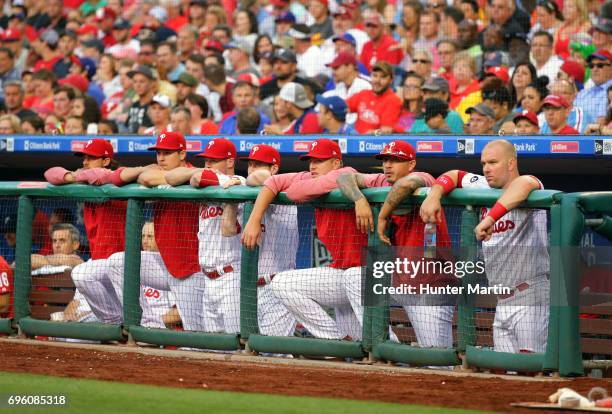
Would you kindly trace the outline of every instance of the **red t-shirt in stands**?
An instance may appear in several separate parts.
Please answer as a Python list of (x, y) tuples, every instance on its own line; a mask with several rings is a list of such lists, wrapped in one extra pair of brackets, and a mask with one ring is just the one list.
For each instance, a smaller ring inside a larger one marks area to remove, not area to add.
[(568, 125), (567, 125), (553, 134), (558, 135), (578, 135), (580, 134), (579, 131), (572, 127)]
[(393, 128), (397, 123), (401, 112), (402, 104), (401, 99), (389, 88), (383, 94), (379, 95), (372, 90), (364, 90), (357, 93), (346, 100), (350, 112), (357, 113), (358, 117), (354, 127), (359, 133), (363, 134), (375, 129), (385, 126)]

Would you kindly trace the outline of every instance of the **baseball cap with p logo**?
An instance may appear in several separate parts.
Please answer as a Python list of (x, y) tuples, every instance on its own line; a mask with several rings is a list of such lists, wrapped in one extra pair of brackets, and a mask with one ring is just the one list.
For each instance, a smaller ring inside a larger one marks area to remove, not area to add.
[(381, 152), (374, 157), (377, 159), (384, 159), (390, 157), (402, 159), (407, 160), (412, 160), (416, 159), (416, 153), (413, 146), (409, 143), (401, 140), (394, 140), (385, 145), (385, 146)]
[(104, 158), (113, 158), (114, 152), (112, 145), (109, 141), (101, 138), (96, 138), (88, 141), (83, 149), (83, 150), (75, 152), (75, 155), (88, 155), (93, 157)]
[(336, 158), (340, 160), (342, 159), (342, 156), (339, 144), (329, 139), (321, 138), (311, 143), (309, 152), (299, 157), (300, 160), (306, 160), (311, 158), (320, 159), (325, 159)]
[(212, 159), (216, 159), (221, 160), (231, 158), (236, 158), (236, 147), (229, 139), (225, 138), (216, 138), (210, 141), (209, 141), (204, 152), (197, 154), (198, 157), (202, 157)]
[(156, 145), (147, 149), (150, 150), (162, 150), (179, 151), (186, 150), (186, 142), (185, 138), (182, 133), (171, 131), (167, 131), (161, 133), (157, 138)]
[(248, 156), (239, 158), (242, 160), (250, 160), (257, 161), (269, 164), (280, 166), (280, 160), (281, 160), (279, 152), (273, 147), (269, 145), (260, 144), (253, 146)]

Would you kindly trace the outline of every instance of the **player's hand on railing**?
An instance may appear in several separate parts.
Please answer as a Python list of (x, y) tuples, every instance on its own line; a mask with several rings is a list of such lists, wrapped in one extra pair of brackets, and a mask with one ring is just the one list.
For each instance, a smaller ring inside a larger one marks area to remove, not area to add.
[(244, 246), (248, 249), (253, 249), (260, 243), (261, 239), (261, 224), (253, 221), (249, 220), (245, 226), (242, 235), (241, 240)]
[(442, 207), (439, 199), (434, 197), (427, 197), (423, 202), (420, 208), (420, 216), (423, 222), (428, 223), (437, 223), (441, 222), (442, 218)]
[(386, 230), (388, 223), (388, 219), (379, 215), (378, 219), (378, 223), (377, 230), (379, 238), (382, 242), (388, 245), (392, 245), (390, 240), (387, 236), (386, 234)]
[(240, 179), (235, 177), (230, 178), (230, 179), (223, 183), (223, 188), (226, 189), (232, 186), (241, 185), (242, 183)]
[(476, 226), (475, 230), (476, 239), (479, 241), (487, 241), (492, 237), (495, 221), (491, 216), (487, 216)]
[(355, 207), (356, 221), (357, 227), (362, 233), (367, 234), (374, 231), (374, 220), (371, 208), (369, 203), (365, 197), (361, 197), (358, 201), (355, 202)]

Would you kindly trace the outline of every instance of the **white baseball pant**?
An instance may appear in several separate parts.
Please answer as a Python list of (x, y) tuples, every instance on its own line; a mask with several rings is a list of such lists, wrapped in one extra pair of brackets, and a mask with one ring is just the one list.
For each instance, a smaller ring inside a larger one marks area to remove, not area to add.
[(258, 324), (260, 334), (270, 336), (290, 336), (295, 332), (296, 321), (292, 314), (274, 294), (273, 290), (270, 284), (257, 287), (258, 303)]
[(98, 260), (90, 260), (77, 266), (72, 269), (71, 276), (76, 287), (86, 299), (93, 312), (97, 319), (103, 323), (116, 324), (122, 323), (122, 294), (117, 295), (108, 276), (108, 259), (100, 259)]
[(204, 290), (202, 304), (202, 319), (203, 331), (210, 332), (239, 333), (240, 329), (240, 264), (231, 264), (233, 271), (227, 273), (223, 273), (219, 278), (212, 279), (202, 273)]
[[(360, 268), (339, 269), (328, 267), (312, 268), (286, 271), (277, 274), (271, 284), (274, 294), (306, 329), (316, 337), (326, 339), (342, 339), (348, 335), (357, 340), (362, 338), (362, 330), (358, 320), (354, 313), (344, 288), (344, 280), (352, 274), (360, 274)], [(335, 308), (335, 320), (327, 313), (323, 307)]]
[(548, 328), (550, 291), (549, 280), (544, 280), (532, 284), (526, 289), (520, 292), (516, 292), (512, 297), (505, 299), (499, 299), (496, 307), (493, 328), (494, 351), (516, 353), (523, 351), (542, 353), (546, 351)]
[[(452, 333), (452, 323), (454, 311), (454, 306), (435, 306), (418, 304), (421, 299), (417, 295), (412, 296), (406, 295), (391, 295), (391, 300), (403, 307), (414, 329), (419, 346), (424, 347), (431, 347), (448, 348), (452, 347), (453, 342)], [(363, 322), (364, 307), (362, 301), (362, 281), (361, 268), (357, 268), (361, 270), (356, 273), (351, 272), (345, 279), (345, 289), (353, 310), (361, 326)], [(389, 332), (390, 340), (398, 342), (400, 341), (390, 327)]]
[[(169, 291), (173, 293), (180, 316), (185, 330), (196, 331), (202, 331), (202, 299), (204, 291), (204, 275), (200, 272), (195, 273), (183, 279), (178, 279), (171, 276), (166, 267), (161, 256), (158, 252), (142, 251), (140, 271), (141, 284), (160, 290)], [(122, 303), (124, 260), (124, 252), (119, 252), (109, 256), (109, 277), (117, 295), (121, 298)], [(142, 305), (142, 293), (141, 295), (141, 307)]]

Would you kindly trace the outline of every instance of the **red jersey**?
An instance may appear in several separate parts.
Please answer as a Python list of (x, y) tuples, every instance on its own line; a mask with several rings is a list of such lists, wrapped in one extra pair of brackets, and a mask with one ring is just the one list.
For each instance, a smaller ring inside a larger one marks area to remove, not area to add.
[(101, 259), (106, 259), (113, 253), (124, 251), (125, 241), (124, 231), (127, 201), (113, 200), (102, 203), (85, 202), (83, 215), (85, 228), (87, 235), (92, 259), (96, 260)]
[[(154, 203), (154, 230), (156, 242), (165, 265), (171, 275), (176, 278), (182, 279), (200, 271), (198, 252), (199, 245), (197, 236), (199, 227), (199, 202), (184, 202), (172, 200), (161, 200)], [(191, 163), (186, 166), (192, 168)]]
[(558, 135), (578, 135), (580, 134), (579, 131), (572, 127), (568, 125), (565, 125), (563, 128), (553, 134)]
[(7, 318), (13, 318), (13, 271), (9, 265), (4, 258), (0, 255), (0, 295), (10, 294), (9, 301), (9, 308), (8, 312), (0, 313), (0, 317)]
[(329, 251), (333, 261), (331, 265), (334, 268), (345, 269), (362, 265), (362, 250), (367, 247), (368, 239), (367, 235), (362, 233), (357, 229), (354, 209), (346, 210), (319, 208), (315, 208), (315, 221), (317, 232), (317, 236)]
[(317, 114), (311, 108), (293, 122), (291, 126), (284, 134), (288, 135), (297, 134), (317, 134), (323, 132), (323, 128), (320, 127)]
[(376, 44), (371, 40), (364, 44), (360, 57), (360, 61), (364, 64), (368, 71), (371, 72), (373, 67), (377, 62), (382, 61), (388, 62), (392, 65), (399, 65), (404, 57), (401, 49), (401, 45), (390, 36), (385, 34), (384, 34)]
[(377, 129), (383, 126), (387, 126), (393, 128), (398, 122), (402, 107), (402, 100), (389, 88), (381, 95), (376, 94), (373, 90), (363, 90), (351, 96), (346, 101), (350, 112), (355, 112), (358, 116), (355, 124), (355, 128), (359, 133), (364, 134), (371, 130)]

